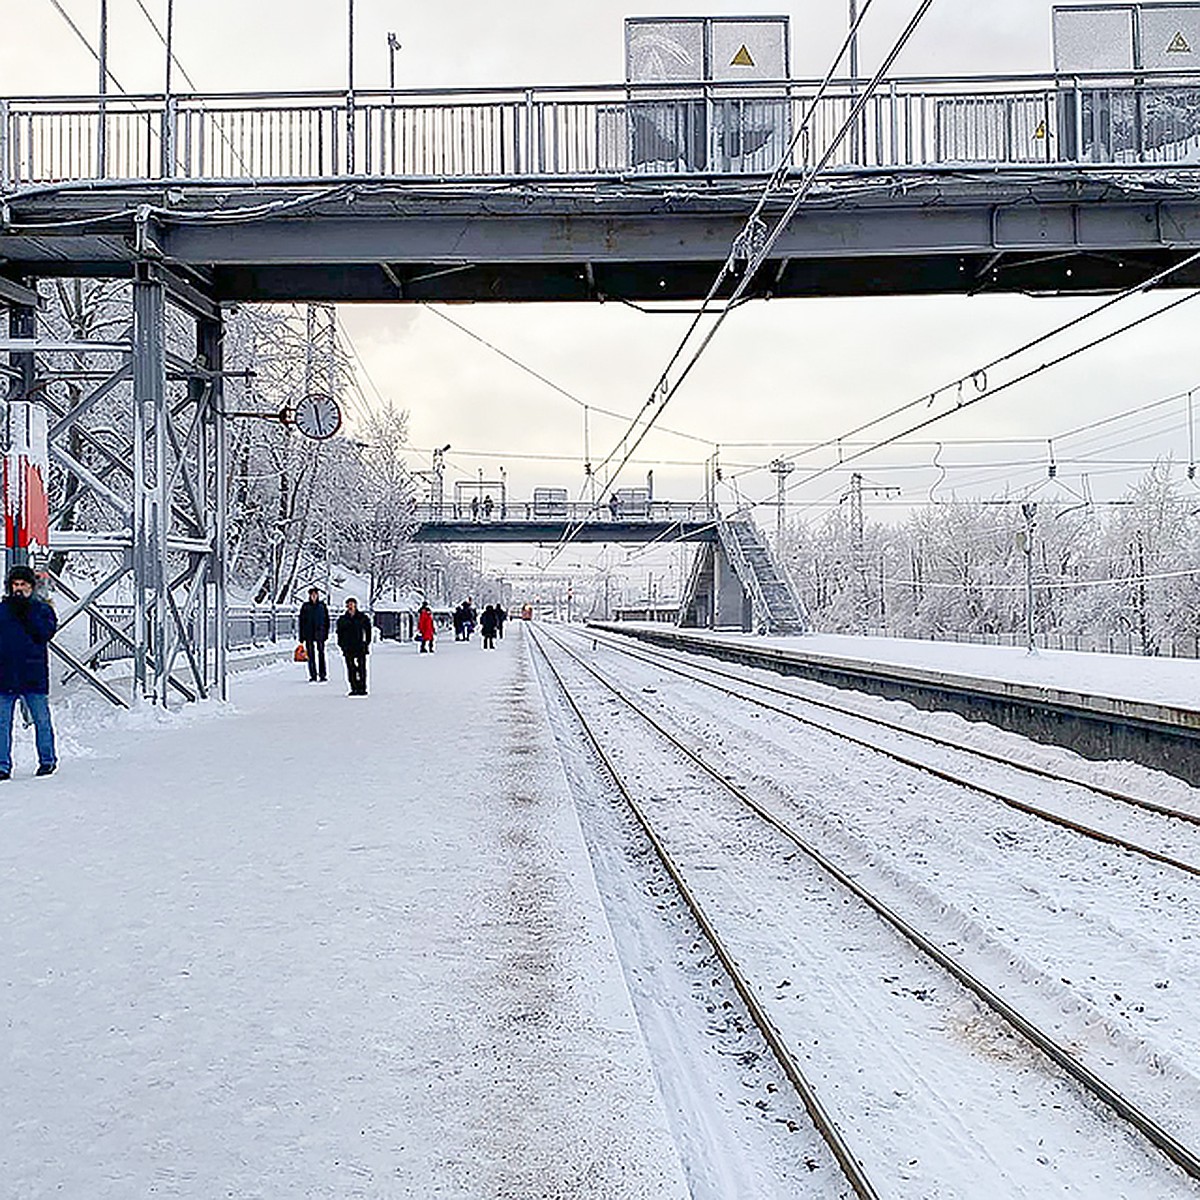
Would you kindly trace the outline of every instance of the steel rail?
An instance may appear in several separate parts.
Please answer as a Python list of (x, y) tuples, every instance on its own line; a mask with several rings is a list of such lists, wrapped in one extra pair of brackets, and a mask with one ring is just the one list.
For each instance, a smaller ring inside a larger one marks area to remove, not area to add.
[(1065, 1072), (1136, 1129), (1163, 1154), (1192, 1177), (1200, 1180), (1200, 1157), (1068, 1051), (932, 941), (799, 834), (791, 826), (662, 725), (663, 724), (562, 641), (547, 632), (547, 637), (660, 735), (663, 739), (784, 837), (903, 936), (969, 990)]
[[(875, 742), (690, 674), (682, 669), (659, 662), (630, 647), (616, 646), (606, 640), (605, 644), (631, 657), (636, 658), (713, 689), (827, 733), (950, 783), (962, 786), (1000, 802), (1009, 807), (1097, 841), (1123, 849), (1200, 878), (1200, 867), (1020, 800), (971, 779), (882, 747)], [(763, 684), (741, 679), (746, 685), (786, 696), (799, 703), (825, 709), (898, 732), (904, 736), (927, 741), (1045, 779), (1085, 789), (1168, 818), (1177, 818), (1200, 826), (1200, 817), (1162, 806), (1079, 780), (1067, 779), (1042, 769), (1009, 762), (1001, 757), (932, 735), (906, 730), (899, 724), (805, 697)], [(731, 673), (713, 671), (727, 678), (738, 678)], [(713, 670), (696, 663), (698, 670)]]
[[(592, 630), (589, 635), (603, 639), (606, 645), (637, 657), (646, 656), (661, 656), (711, 674), (815, 707), (850, 716), (897, 731), (908, 737), (969, 754), (1049, 781), (1081, 787), (1110, 799), (1160, 815), (1200, 826), (1200, 814), (1174, 808), (1100, 784), (1060, 775), (1041, 767), (1011, 761), (998, 754), (928, 732), (908, 729), (899, 722), (857, 711), (851, 707), (801, 695), (776, 685), (748, 679), (733, 672), (679, 657), (686, 652), (672, 650), (639, 641), (635, 647), (624, 641), (621, 635)], [(752, 697), (742, 697), (750, 702)]]
[(720, 960), (736, 990), (795, 1090), (818, 1131), (829, 1147), (855, 1193), (862, 1200), (880, 1200), (880, 1195), (805, 1075), (799, 1062), (766, 1011), (662, 840), (627, 786), (616, 765), (606, 751), (541, 641), (538, 633), (531, 627), (532, 640), (613, 783), (632, 812), (663, 866)]

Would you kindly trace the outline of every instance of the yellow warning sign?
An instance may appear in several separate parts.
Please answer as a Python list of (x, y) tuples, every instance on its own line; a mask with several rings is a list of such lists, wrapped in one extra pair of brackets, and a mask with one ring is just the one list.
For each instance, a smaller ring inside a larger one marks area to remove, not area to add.
[(755, 63), (746, 45), (743, 44), (731, 60), (731, 66), (754, 67)]
[(1167, 48), (1167, 53), (1176, 54), (1180, 53), (1187, 54), (1192, 53), (1192, 49), (1182, 31), (1178, 31), (1170, 43)]
[(1037, 126), (1034, 134), (1034, 138), (1044, 140), (1047, 135), (1046, 125), (1044, 121)]

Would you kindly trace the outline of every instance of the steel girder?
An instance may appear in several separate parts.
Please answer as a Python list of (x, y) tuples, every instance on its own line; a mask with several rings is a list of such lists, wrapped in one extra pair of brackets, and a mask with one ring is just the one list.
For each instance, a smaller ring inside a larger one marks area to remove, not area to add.
[[(129, 658), (133, 666), (132, 695), (165, 705), (173, 695), (190, 700), (227, 695), (226, 492), (226, 431), (222, 405), (222, 323), (217, 306), (188, 304), (152, 265), (138, 267), (131, 288), (131, 323), (126, 337), (113, 341), (56, 341), (35, 338), (31, 309), (12, 308), (9, 340), (0, 344), (11, 360), (9, 399), (27, 396), (47, 406), (51, 473), (49, 561), (68, 554), (87, 558), (93, 581), (82, 591), (54, 571), (53, 586), (68, 602), (60, 607), (60, 632), (51, 649), (68, 667), (116, 704), (128, 702), (96, 669), (102, 659)], [(194, 338), (194, 356), (168, 349), (168, 298), (174, 329)], [(77, 620), (90, 622), (84, 651), (72, 653), (62, 636)]]

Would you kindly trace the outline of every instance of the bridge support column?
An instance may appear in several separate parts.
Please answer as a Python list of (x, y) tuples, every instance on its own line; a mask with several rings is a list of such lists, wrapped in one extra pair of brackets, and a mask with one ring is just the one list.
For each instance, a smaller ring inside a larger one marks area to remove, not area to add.
[(166, 473), (165, 458), (166, 418), (165, 297), (161, 283), (140, 277), (133, 284), (133, 496), (131, 557), (135, 646), (134, 655), (134, 693), (165, 704), (167, 683), (163, 671), (166, 624)]
[[(46, 409), (50, 459), (55, 469), (49, 501), (49, 550), (44, 566), (56, 592), (61, 632), (76, 621), (88, 621), (84, 650), (72, 652), (69, 639), (56, 638), (50, 649), (70, 669), (64, 679), (77, 674), (117, 705), (128, 700), (103, 674), (103, 665), (118, 659), (133, 663), (131, 695), (164, 705), (171, 696), (192, 700), (207, 696), (213, 687), (226, 696), (226, 450), (221, 398), (223, 333), (220, 309), (195, 287), (152, 264), (139, 264), (131, 289), (90, 298), (77, 288), (69, 338), (54, 340), (23, 316), (8, 339), (10, 395), (25, 395)], [(89, 304), (105, 305), (104, 323), (131, 328), (122, 338), (104, 340), (89, 335), (97, 313)], [(132, 311), (131, 327), (118, 310)], [(81, 589), (71, 576), (92, 581)]]

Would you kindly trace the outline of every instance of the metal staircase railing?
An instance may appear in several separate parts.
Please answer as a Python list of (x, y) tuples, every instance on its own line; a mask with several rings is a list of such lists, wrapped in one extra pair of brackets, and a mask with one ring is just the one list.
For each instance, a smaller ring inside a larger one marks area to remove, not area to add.
[(749, 520), (723, 520), (718, 523), (718, 534), (721, 545), (737, 577), (751, 597), (754, 628), (770, 634), (793, 634), (806, 632), (808, 624), (802, 603), (787, 575), (776, 563), (765, 540), (755, 524)]

